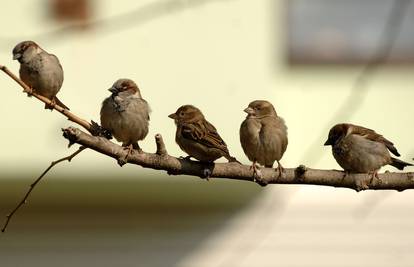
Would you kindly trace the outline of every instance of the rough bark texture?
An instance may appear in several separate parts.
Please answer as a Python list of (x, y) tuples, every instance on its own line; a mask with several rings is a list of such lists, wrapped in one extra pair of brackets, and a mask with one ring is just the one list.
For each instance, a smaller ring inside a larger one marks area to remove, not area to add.
[[(307, 168), (302, 165), (296, 168), (286, 168), (284, 173), (280, 178), (278, 173), (275, 169), (269, 168), (261, 168), (261, 182), (264, 181), (270, 184), (300, 184), (319, 185), (348, 188), (359, 191), (360, 190), (372, 189), (377, 190), (392, 189), (400, 191), (414, 188), (414, 173), (410, 172), (406, 173), (394, 173), (388, 172), (379, 174), (379, 179), (375, 178), (371, 181), (371, 177), (367, 174), (351, 174), (345, 175), (344, 171), (332, 170), (322, 170)], [(155, 138), (157, 146), (157, 153), (139, 153), (136, 151), (129, 156), (128, 163), (139, 165), (145, 168), (150, 168), (158, 170), (164, 170), (173, 175), (188, 175), (197, 176), (203, 178), (225, 178), (238, 180), (255, 182), (252, 171), (249, 166), (236, 163), (217, 163), (209, 165), (194, 161), (174, 157), (167, 154), (161, 135), (157, 134)], [(66, 128), (68, 129), (63, 129), (64, 135), (71, 143), (76, 143), (116, 159), (125, 157), (127, 151), (122, 147), (102, 137), (93, 136), (73, 127)]]

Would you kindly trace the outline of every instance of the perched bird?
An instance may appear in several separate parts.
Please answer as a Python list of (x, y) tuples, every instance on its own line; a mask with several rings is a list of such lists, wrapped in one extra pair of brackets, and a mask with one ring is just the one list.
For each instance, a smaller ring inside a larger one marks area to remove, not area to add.
[(177, 127), (175, 140), (181, 149), (187, 153), (189, 157), (193, 157), (200, 161), (210, 163), (221, 157), (225, 157), (230, 162), (238, 161), (230, 155), (226, 144), (222, 139), (213, 125), (207, 121), (199, 109), (191, 105), (183, 105), (174, 113), (169, 115), (168, 117), (174, 120)]
[(378, 178), (377, 173), (380, 168), (385, 165), (391, 165), (400, 170), (402, 170), (407, 166), (411, 166), (413, 165), (390, 156), (389, 151), (396, 156), (400, 156), (393, 143), (388, 140), (381, 135), (370, 129), (364, 127), (346, 123), (338, 124), (331, 128), (328, 138), (324, 145), (331, 145), (333, 156), (341, 167), (348, 173), (368, 173), (372, 175), (371, 182), (374, 177)]
[(271, 168), (276, 160), (278, 164), (279, 177), (284, 171), (280, 161), (288, 145), (287, 128), (283, 119), (277, 115), (274, 107), (270, 102), (263, 100), (257, 100), (250, 103), (244, 111), (247, 113), (247, 117), (242, 123), (240, 127), (240, 141), (245, 154), (249, 160), (253, 162), (251, 167), (254, 171), (254, 175), (260, 178), (260, 176), (256, 162), (267, 167)]
[(34, 92), (48, 98), (52, 101), (52, 105), (46, 105), (45, 109), (53, 109), (53, 105), (57, 104), (62, 107), (69, 110), (69, 108), (60, 101), (56, 96), (62, 85), (64, 77), (62, 66), (56, 56), (48, 53), (39, 46), (39, 45), (32, 41), (23, 41), (15, 46), (13, 50), (13, 59), (18, 61), (20, 64), (19, 74), (22, 81), (30, 87), (31, 87)]
[(103, 101), (100, 113), (100, 119), (102, 127), (110, 132), (125, 147), (129, 149), (124, 161), (127, 161), (128, 156), (132, 151), (132, 149), (136, 149), (141, 152), (141, 150), (137, 142), (144, 139), (148, 133), (150, 116), (149, 118), (150, 108), (147, 102), (142, 97), (139, 89), (135, 82), (129, 79), (118, 79), (109, 90), (112, 94)]

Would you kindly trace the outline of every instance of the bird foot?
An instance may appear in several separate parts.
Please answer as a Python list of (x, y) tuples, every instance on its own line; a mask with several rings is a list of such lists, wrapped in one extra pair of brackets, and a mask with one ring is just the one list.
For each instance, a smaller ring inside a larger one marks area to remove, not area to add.
[(48, 104), (45, 104), (45, 109), (49, 109), (49, 110), (53, 111), (56, 105), (56, 101), (55, 98), (53, 98), (49, 101), (52, 101)]
[[(373, 184), (374, 178), (376, 178), (377, 179), (379, 183), (381, 183), (381, 179), (378, 177), (378, 173), (376, 169), (375, 171), (368, 172), (366, 179), (365, 177), (359, 178), (355, 180), (356, 190), (357, 191), (366, 190), (370, 188)], [(349, 173), (345, 174), (348, 175)]]
[(128, 161), (129, 155), (133, 153), (134, 149), (133, 150), (133, 146), (131, 143), (131, 145), (123, 147), (124, 150), (127, 150), (127, 152), (125, 156), (118, 159), (118, 163), (121, 167), (127, 163), (128, 163)]
[(253, 170), (253, 181), (262, 186), (265, 186), (269, 183), (264, 179), (262, 178), (262, 174), (260, 170), (260, 167), (255, 163), (257, 162), (252, 162), (254, 163), (250, 166), (250, 170)]
[(285, 177), (285, 170), (281, 164), (280, 163), (279, 161), (278, 164), (278, 165), (276, 169), (278, 172), (278, 178), (282, 178)]
[(127, 158), (126, 160), (123, 156), (121, 159), (120, 157), (117, 161), (118, 165), (121, 167), (127, 163)]
[(134, 150), (132, 152), (136, 151), (140, 154), (144, 153), (143, 152), (143, 151), (140, 147), (138, 143), (137, 142), (133, 144), (132, 143), (132, 147)]
[(357, 192), (362, 191), (360, 190), (365, 190), (369, 189), (369, 186), (366, 179), (356, 179), (355, 183), (356, 187), (357, 188), (355, 188)]
[(204, 168), (203, 171), (203, 177), (208, 181), (210, 181), (210, 176), (211, 178), (212, 173), (211, 169), (207, 168)]
[(372, 184), (374, 180), (375, 177), (377, 179), (380, 184), (383, 181), (379, 178), (378, 174), (378, 170), (374, 170), (376, 171), (369, 172), (368, 174), (370, 178), (369, 184), (372, 185)]
[(29, 90), (23, 90), (24, 93), (28, 93), (27, 94), (28, 97), (32, 97), (34, 91), (33, 87), (29, 87)]
[(343, 174), (344, 172), (344, 174), (342, 178), (341, 177), (341, 182), (343, 182), (350, 174), (350, 172), (345, 170), (344, 170)]
[(191, 156), (180, 156), (179, 159), (188, 160), (186, 161), (191, 161)]

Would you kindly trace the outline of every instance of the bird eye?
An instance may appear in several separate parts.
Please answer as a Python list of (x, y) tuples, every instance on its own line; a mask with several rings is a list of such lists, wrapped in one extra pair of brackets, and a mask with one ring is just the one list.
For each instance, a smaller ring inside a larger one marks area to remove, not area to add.
[(180, 116), (184, 116), (184, 112), (180, 112)]

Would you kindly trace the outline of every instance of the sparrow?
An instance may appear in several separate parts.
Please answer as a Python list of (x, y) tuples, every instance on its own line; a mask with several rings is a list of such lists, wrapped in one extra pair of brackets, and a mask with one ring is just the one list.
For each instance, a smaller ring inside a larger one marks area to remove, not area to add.
[(238, 162), (235, 158), (230, 155), (226, 144), (220, 136), (214, 126), (209, 122), (205, 118), (201, 111), (193, 105), (182, 105), (176, 112), (169, 115), (168, 117), (174, 120), (177, 127), (175, 140), (181, 149), (189, 155), (188, 158), (192, 157), (202, 162), (211, 163), (221, 157), (225, 157), (230, 162)]
[(338, 164), (344, 169), (346, 173), (367, 173), (371, 175), (371, 182), (374, 177), (378, 178), (378, 172), (381, 167), (385, 165), (390, 165), (402, 171), (407, 166), (411, 166), (413, 165), (390, 156), (390, 152), (396, 156), (400, 156), (400, 155), (393, 143), (374, 131), (370, 129), (360, 126), (347, 123), (341, 123), (332, 127), (329, 132), (328, 138), (324, 145), (327, 146), (332, 146), (332, 153)]
[(140, 91), (135, 82), (129, 79), (118, 79), (109, 90), (112, 94), (104, 100), (100, 112), (100, 119), (102, 127), (113, 135), (117, 141), (122, 142), (122, 146), (128, 150), (126, 156), (118, 163), (126, 163), (129, 155), (135, 149), (141, 153), (142, 151), (138, 144), (138, 141), (142, 140), (147, 136), (149, 128), (149, 115), (151, 111), (147, 101), (142, 98)]
[(60, 101), (56, 96), (62, 85), (64, 79), (64, 75), (62, 67), (58, 59), (55, 55), (48, 53), (39, 46), (39, 45), (32, 41), (24, 41), (17, 44), (12, 51), (13, 55), (13, 60), (17, 60), (20, 64), (19, 76), (22, 81), (30, 87), (34, 92), (43, 96), (53, 101), (51, 105), (45, 105), (45, 109), (49, 109), (53, 110), (53, 105), (56, 104), (68, 110), (70, 109)]
[(257, 100), (250, 103), (244, 111), (248, 114), (245, 119), (241, 124), (239, 134), (240, 132), (240, 141), (245, 154), (252, 163), (251, 169), (253, 169), (253, 173), (256, 178), (260, 178), (259, 168), (256, 163), (272, 169), (275, 160), (278, 164), (277, 168), (280, 176), (284, 170), (280, 162), (283, 155), (286, 150), (288, 143), (287, 128), (283, 119), (277, 115), (275, 108), (270, 102), (263, 100)]

